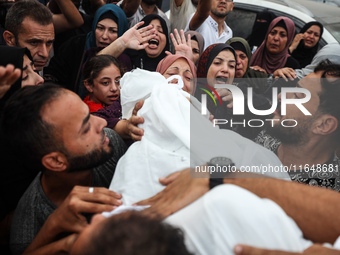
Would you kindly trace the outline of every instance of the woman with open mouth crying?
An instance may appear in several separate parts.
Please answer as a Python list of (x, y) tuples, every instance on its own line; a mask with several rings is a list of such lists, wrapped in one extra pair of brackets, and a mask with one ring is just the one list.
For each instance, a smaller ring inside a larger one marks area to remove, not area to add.
[(133, 68), (139, 68), (150, 71), (156, 71), (157, 66), (160, 61), (167, 56), (165, 52), (170, 50), (168, 30), (165, 20), (158, 15), (154, 14), (151, 14), (146, 16), (141, 20), (145, 23), (140, 27), (146, 27), (144, 26), (152, 25), (156, 31), (155, 32), (155, 38), (148, 41), (148, 46), (143, 50), (136, 51), (134, 50), (129, 50), (127, 51), (130, 56)]

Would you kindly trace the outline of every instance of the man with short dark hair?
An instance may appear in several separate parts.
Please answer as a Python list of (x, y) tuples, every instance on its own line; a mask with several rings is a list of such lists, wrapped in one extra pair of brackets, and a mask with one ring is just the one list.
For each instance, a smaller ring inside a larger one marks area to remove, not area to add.
[[(307, 116), (293, 104), (287, 104), (286, 115), (281, 115), (281, 106), (280, 103), (273, 117), (273, 127), (269, 126), (256, 138), (256, 142), (275, 152), (283, 164), (288, 167), (290, 176), (293, 181), (309, 184), (315, 186), (323, 186), (340, 192), (340, 185), (339, 181), (340, 175), (340, 161), (335, 152), (338, 145), (340, 133), (339, 123), (340, 121), (340, 104), (339, 100), (340, 90), (340, 65), (335, 65), (328, 61), (323, 61), (316, 67), (314, 72), (308, 75), (295, 85), (307, 89), (311, 94), (310, 100), (302, 105), (312, 114)], [(303, 93), (287, 93), (287, 99), (297, 99), (306, 97)], [(285, 120), (285, 126), (280, 123)], [(281, 93), (278, 98), (281, 102)], [(282, 85), (287, 87), (287, 82)], [(296, 121), (297, 125), (293, 122), (292, 120)]]
[(5, 26), (6, 30), (3, 35), (8, 46), (26, 47), (30, 50), (36, 70), (41, 71), (48, 61), (49, 55), (52, 48), (55, 36), (54, 32), (53, 17), (51, 11), (45, 6), (37, 1), (18, 1), (9, 10), (6, 17)]
[[(104, 119), (91, 115), (88, 108), (76, 94), (60, 87), (46, 84), (42, 86), (33, 86), (23, 89), (12, 98), (4, 109), (0, 125), (1, 129), (2, 141), (10, 153), (18, 154), (24, 163), (25, 171), (41, 171), (36, 177), (23, 195), (16, 208), (11, 228), (11, 236), (10, 241), (11, 249), (14, 254), (21, 254), (32, 241), (51, 213), (60, 206), (69, 195), (74, 196), (75, 191), (71, 192), (75, 185), (98, 187), (108, 187), (113, 175), (118, 160), (124, 153), (126, 149), (124, 142), (113, 130), (105, 129), (106, 123)], [(91, 207), (82, 207), (82, 213), (91, 213), (111, 210), (116, 206), (120, 205), (120, 195), (103, 188), (88, 188), (80, 187), (81, 194), (79, 199), (92, 202)], [(20, 116), (20, 126), (17, 122), (17, 116)], [(93, 192), (98, 194), (94, 197), (89, 197)], [(104, 198), (99, 198), (99, 193), (103, 194)]]
[(199, 32), (203, 36), (205, 43), (205, 48), (213, 44), (218, 43), (224, 43), (234, 35), (230, 27), (226, 24), (225, 20), (229, 12), (233, 10), (234, 5), (233, 0), (208, 0), (204, 1), (200, 1), (197, 9), (195, 13), (191, 17), (184, 31), (193, 30)]
[(83, 18), (76, 7), (71, 0), (55, 0), (54, 4), (58, 6), (61, 12), (54, 14), (44, 5), (35, 0), (24, 0), (15, 2), (7, 13), (5, 23), (5, 29), (3, 36), (6, 43), (9, 46), (25, 47), (29, 49), (33, 58), (35, 69), (41, 72), (48, 62), (50, 54), (56, 34), (81, 26), (84, 22)]
[(134, 255), (190, 255), (185, 246), (184, 241), (184, 237), (182, 231), (156, 219), (153, 219), (143, 215), (142, 213), (130, 211), (107, 218), (100, 214), (94, 215), (89, 226), (83, 230), (75, 242), (70, 253), (73, 255), (95, 255), (99, 254), (104, 255), (118, 254), (123, 255), (131, 254), (132, 250)]

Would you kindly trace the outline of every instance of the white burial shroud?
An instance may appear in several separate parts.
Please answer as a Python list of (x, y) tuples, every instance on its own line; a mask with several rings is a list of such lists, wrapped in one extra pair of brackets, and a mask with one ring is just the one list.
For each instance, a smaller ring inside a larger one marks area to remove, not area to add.
[[(144, 122), (140, 127), (144, 129), (144, 135), (141, 141), (133, 143), (122, 158), (118, 162), (114, 176), (109, 188), (123, 195), (123, 204), (128, 205), (150, 197), (161, 191), (165, 187), (159, 183), (159, 178), (183, 169), (206, 164), (211, 158), (222, 156), (230, 158), (235, 164), (237, 168), (255, 166), (270, 166), (279, 168), (281, 163), (275, 154), (230, 130), (221, 130), (216, 127), (204, 116), (199, 112), (200, 104), (193, 96), (189, 102), (190, 94), (182, 90), (178, 90), (173, 84), (168, 84), (167, 80), (159, 73), (137, 69), (125, 74), (121, 81), (121, 101), (123, 118), (130, 118), (135, 105), (139, 100), (144, 99), (144, 106), (139, 110), (138, 115), (144, 117)], [(288, 173), (270, 173), (265, 174), (277, 178), (289, 179)]]

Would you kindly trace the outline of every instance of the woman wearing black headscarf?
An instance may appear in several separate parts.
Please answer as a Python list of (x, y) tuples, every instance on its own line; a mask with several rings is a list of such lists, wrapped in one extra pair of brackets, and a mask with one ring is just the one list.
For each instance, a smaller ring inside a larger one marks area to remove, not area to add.
[(145, 50), (135, 51), (127, 51), (130, 56), (133, 68), (139, 68), (151, 71), (155, 71), (159, 62), (165, 57), (167, 56), (165, 52), (170, 50), (169, 41), (168, 29), (165, 20), (158, 15), (154, 14), (151, 14), (146, 16), (141, 20), (145, 22), (141, 27), (147, 26), (151, 24), (155, 29), (155, 38), (150, 40), (148, 45)]
[(27, 48), (23, 48), (4, 46), (0, 46), (0, 66), (6, 66), (11, 63), (16, 68), (21, 69), (21, 74), (19, 79), (17, 80), (0, 100), (0, 112), (5, 103), (10, 97), (13, 94), (22, 87), (29, 85), (37, 85), (43, 83), (43, 78), (38, 75), (33, 69), (33, 61), (30, 53)]
[(262, 43), (265, 38), (268, 28), (273, 19), (276, 17), (273, 13), (267, 10), (263, 10), (257, 14), (251, 33), (247, 39), (248, 42), (251, 50), (253, 51), (257, 49)]
[(291, 54), (299, 63), (302, 69), (303, 68), (312, 62), (313, 58), (316, 54), (318, 50), (319, 46), (319, 42), (322, 36), (323, 32), (323, 25), (316, 21), (307, 23), (301, 30), (300, 33), (296, 35), (289, 49)]
[[(14, 155), (8, 152), (8, 146), (6, 146), (6, 139), (11, 139), (11, 137), (3, 137), (0, 125), (0, 159), (1, 165), (0, 178), (1, 182), (0, 193), (0, 202), (1, 206), (0, 215), (1, 230), (0, 233), (2, 237), (8, 238), (11, 221), (12, 217), (11, 216), (20, 198), (38, 172), (30, 172), (22, 166), (23, 162), (20, 159), (20, 155)], [(13, 65), (18, 78), (13, 84), (6, 84), (11, 86), (9, 90), (4, 95), (0, 100), (0, 118), (3, 107), (11, 96), (22, 87), (30, 85), (39, 85), (44, 81), (33, 69), (33, 61), (29, 51), (27, 48), (23, 48), (4, 46), (0, 46), (0, 66), (5, 67), (9, 64)], [(6, 252), (4, 242), (1, 247), (3, 252)], [(16, 116), (18, 120), (18, 125), (20, 125), (20, 116)], [(17, 69), (20, 69), (19, 74)], [(19, 143), (18, 146), (22, 146)]]
[[(201, 95), (208, 93), (205, 91), (214, 91), (215, 84), (232, 84), (235, 76), (237, 57), (235, 51), (230, 45), (222, 43), (214, 44), (207, 47), (201, 56), (198, 64), (197, 73), (197, 78), (199, 78), (197, 82), (197, 88), (194, 96), (199, 100), (201, 100)], [(207, 109), (216, 117), (224, 116), (224, 119), (228, 119), (231, 115), (232, 99), (231, 93), (226, 90), (228, 89), (217, 89), (217, 93), (219, 93), (222, 98), (218, 97), (214, 99), (210, 96), (207, 97)]]
[[(227, 44), (213, 44), (206, 49), (203, 53), (198, 64), (197, 75), (198, 78), (207, 78), (198, 80), (195, 96), (201, 101), (201, 95), (206, 93), (206, 91), (213, 90), (214, 85), (218, 83), (234, 85), (241, 89), (245, 98), (244, 103), (245, 115), (233, 115), (232, 105), (233, 99), (233, 95), (226, 89), (218, 89), (217, 92), (222, 100), (217, 97), (214, 101), (211, 97), (207, 96), (207, 109), (213, 114), (216, 119), (228, 120), (228, 123), (224, 125), (220, 125), (220, 128), (225, 129), (231, 129), (245, 137), (252, 139), (262, 130), (259, 128), (253, 128), (249, 126), (235, 125), (230, 125), (230, 118), (235, 122), (240, 122), (247, 121), (255, 117), (249, 110), (246, 104), (249, 84), (245, 82), (239, 82), (235, 85), (234, 80), (236, 72), (237, 55), (233, 47)], [(270, 108), (270, 102), (265, 96), (253, 93), (253, 105), (255, 109), (261, 110)], [(256, 116), (256, 119), (262, 118), (263, 117)]]

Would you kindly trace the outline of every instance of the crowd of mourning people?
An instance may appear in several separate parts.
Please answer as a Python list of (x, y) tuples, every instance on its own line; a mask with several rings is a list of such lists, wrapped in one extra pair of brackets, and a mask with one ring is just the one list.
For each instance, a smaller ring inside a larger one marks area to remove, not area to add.
[[(320, 42), (324, 28), (320, 22), (314, 21), (305, 24), (298, 32), (291, 18), (275, 15), (267, 10), (258, 13), (248, 38), (233, 37), (233, 31), (226, 22), (226, 17), (234, 8), (234, 0), (170, 0), (170, 18), (160, 10), (162, 1), (154, 0), (18, 0), (0, 2), (0, 146), (1, 172), (0, 254), (71, 254), (88, 255), (101, 254), (142, 255), (196, 254), (277, 255), (317, 254), (340, 255), (340, 43), (331, 43), (321, 47)], [(220, 167), (229, 171), (214, 171)]]

